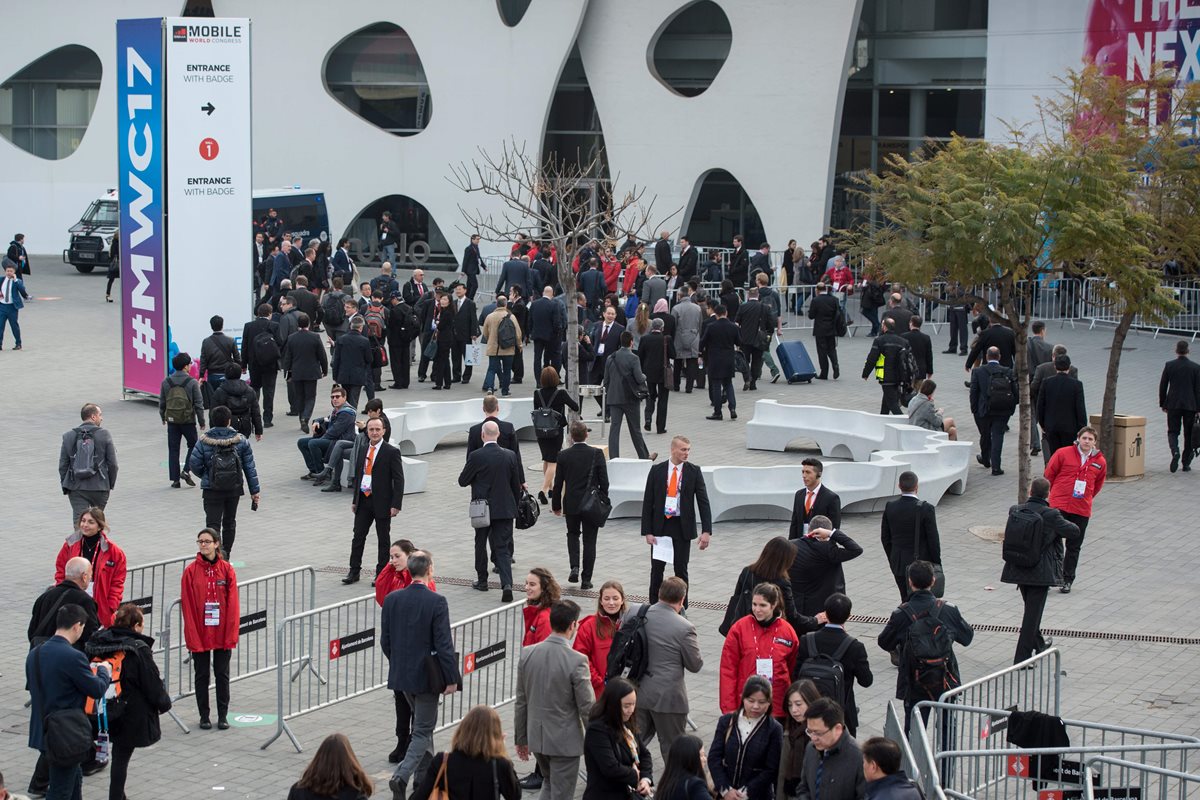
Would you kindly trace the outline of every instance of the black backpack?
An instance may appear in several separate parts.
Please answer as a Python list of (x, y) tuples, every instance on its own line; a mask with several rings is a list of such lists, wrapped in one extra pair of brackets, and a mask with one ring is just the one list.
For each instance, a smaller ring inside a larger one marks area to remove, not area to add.
[(797, 675), (797, 679), (809, 679), (815, 684), (821, 695), (832, 699), (844, 707), (846, 703), (847, 686), (844, 669), (841, 660), (855, 639), (847, 635), (832, 654), (820, 653), (817, 648), (815, 631), (804, 635), (805, 649), (805, 658)]
[(899, 352), (899, 363), (901, 383), (912, 386), (919, 375), (919, 368), (913, 351), (911, 347), (906, 347)]
[(907, 602), (901, 606), (912, 622), (906, 633), (903, 648), (905, 663), (909, 672), (909, 694), (924, 699), (936, 700), (946, 691), (959, 685), (958, 676), (953, 673), (951, 666), (953, 655), (953, 637), (949, 629), (939, 619), (945, 602), (938, 599), (932, 609), (915, 615)]
[(1007, 520), (1002, 547), (1002, 557), (1005, 562), (1019, 568), (1031, 568), (1037, 566), (1041, 558), (1044, 520), (1042, 514), (1026, 505), (1018, 505), (1011, 509)]
[(1012, 372), (1003, 366), (1000, 370), (993, 372), (989, 370), (989, 382), (987, 394), (988, 408), (989, 415), (1004, 415), (1011, 414), (1016, 407), (1017, 401), (1010, 378)]
[(516, 348), (518, 341), (516, 326), (512, 314), (508, 313), (503, 316), (499, 322), (497, 328), (497, 345), (502, 349)]
[(275, 335), (269, 331), (263, 331), (255, 336), (252, 342), (253, 346), (252, 353), (256, 364), (266, 366), (277, 364), (281, 356), (281, 351)]
[[(531, 418), (537, 439), (549, 439), (561, 436), (563, 420), (561, 414), (549, 407), (549, 402), (545, 400), (544, 395), (540, 395), (544, 405), (531, 411)], [(555, 399), (553, 394), (549, 400)]]
[(323, 320), (327, 325), (336, 326), (341, 325), (345, 320), (344, 301), (346, 294), (339, 292), (332, 292), (327, 294), (321, 308)]
[(96, 462), (95, 442), (92, 432), (85, 431), (81, 428), (76, 428), (75, 446), (70, 465), (70, 474), (78, 481), (88, 480), (98, 475), (98, 466)]
[(235, 394), (231, 392), (224, 392), (225, 404), (231, 415), (231, 427), (240, 432), (251, 420), (251, 403), (247, 393)]
[(616, 677), (625, 677), (632, 681), (638, 681), (647, 674), (648, 658), (648, 637), (645, 629), (646, 616), (651, 604), (647, 603), (641, 606), (633, 618), (621, 625), (614, 636), (608, 659), (605, 680), (610, 680)]
[(235, 491), (241, 487), (242, 483), (241, 465), (236, 445), (214, 447), (211, 461), (208, 470), (209, 488), (218, 491)]

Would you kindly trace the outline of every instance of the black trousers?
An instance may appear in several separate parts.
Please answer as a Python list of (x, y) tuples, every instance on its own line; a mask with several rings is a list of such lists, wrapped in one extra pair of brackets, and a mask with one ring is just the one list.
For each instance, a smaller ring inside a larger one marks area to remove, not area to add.
[(223, 718), (228, 712), (230, 697), (230, 672), (231, 650), (214, 650), (214, 651), (192, 652), (197, 707), (201, 718), (207, 720), (210, 716), (209, 692), (210, 674), (210, 664), (216, 680), (216, 695), (218, 716)]
[(409, 342), (402, 338), (390, 337), (388, 341), (390, 364), (394, 384), (399, 388), (408, 388), (410, 383), (411, 363), (409, 356)]
[(540, 375), (545, 366), (552, 366), (557, 369), (561, 369), (561, 343), (557, 341), (551, 341), (534, 339), (534, 369), (538, 380), (540, 381)]
[(279, 369), (275, 368), (268, 369), (251, 365), (249, 369), (250, 385), (259, 394), (263, 423), (273, 421), (273, 406)]
[(1170, 410), (1167, 413), (1168, 437), (1169, 447), (1172, 454), (1179, 454), (1179, 438), (1180, 430), (1182, 426), (1183, 439), (1182, 463), (1187, 466), (1192, 462), (1194, 449), (1199, 443), (1193, 442), (1192, 433), (1196, 415), (1196, 411)]
[(473, 300), (476, 294), (478, 286), (477, 274), (466, 274), (466, 294), (467, 298)]
[[(673, 391), (679, 391), (682, 379), (686, 377), (684, 384), (687, 392), (691, 392), (697, 383), (698, 363), (698, 358), (677, 358), (674, 362), (674, 380)], [(702, 380), (699, 385), (703, 388)]]
[(748, 383), (750, 387), (754, 387), (757, 381), (761, 376), (763, 365), (763, 357), (764, 351), (753, 347), (743, 346), (739, 348), (741, 349), (749, 363), (750, 370)]
[[(688, 583), (688, 568), (690, 556), (691, 539), (685, 535), (678, 516), (665, 520), (663, 530), (661, 535), (668, 536), (673, 540), (673, 574)], [(659, 589), (663, 581), (666, 563), (652, 558), (649, 591), (650, 602), (657, 602)], [(688, 600), (685, 595), (684, 605), (687, 606)]]
[(1037, 652), (1045, 648), (1045, 641), (1041, 633), (1040, 627), (1049, 588), (1048, 586), (1018, 585), (1024, 604), (1024, 610), (1013, 663), (1017, 664), (1031, 657)]
[(452, 379), (454, 383), (463, 382), (469, 382), (472, 376), (473, 366), (469, 365), (464, 366), (465, 348), (469, 342), (456, 340), (453, 344), (451, 356), (452, 360)]
[(708, 388), (711, 404), (717, 414), (721, 413), (723, 404), (728, 403), (731, 412), (736, 411), (736, 397), (732, 378), (710, 378)]
[(492, 548), (492, 558), (497, 567), (502, 587), (512, 589), (512, 541), (513, 519), (493, 519), (491, 526), (475, 529), (475, 569), (479, 581), (488, 581), (488, 546)]
[(892, 383), (881, 383), (882, 395), (880, 414), (904, 415), (900, 403), (900, 385)]
[(203, 504), (206, 520), (206, 526), (218, 532), (221, 537), (221, 547), (227, 558), (232, 551), (236, 533), (236, 514), (240, 499), (240, 494), (206, 489), (203, 493)]
[(980, 445), (981, 455), (984, 461), (994, 471), (1000, 470), (1004, 437), (1008, 427), (1008, 416), (990, 416), (984, 417), (975, 417), (980, 434)]
[(583, 540), (582, 581), (590, 581), (595, 563), (598, 528), (588, 522), (578, 515), (565, 515), (567, 527), (567, 543), (570, 568), (573, 571), (580, 568), (580, 540), (581, 534)]
[(293, 388), (295, 400), (292, 410), (298, 414), (301, 420), (306, 421), (310, 419), (314, 410), (316, 400), (317, 380), (293, 380), (288, 385)]
[(815, 338), (819, 370), (819, 377), (823, 379), (827, 377), (829, 364), (832, 364), (835, 374), (840, 372), (837, 350), (837, 336), (820, 336)]
[(169, 477), (172, 482), (180, 480), (180, 466), (179, 461), (181, 446), (181, 438), (187, 442), (187, 450), (184, 460), (183, 471), (189, 471), (187, 464), (190, 459), (198, 438), (197, 426), (195, 423), (185, 424), (167, 422), (168, 450), (168, 463)]
[(395, 732), (399, 748), (402, 752), (407, 749), (407, 744), (411, 739), (413, 712), (411, 705), (403, 692), (393, 691), (396, 719)]
[(451, 352), (453, 348), (451, 343), (439, 341), (432, 369), (432, 378), (434, 385), (449, 388), (452, 380), (451, 361)]
[(367, 534), (373, 522), (377, 540), (377, 561), (373, 575), (377, 575), (388, 562), (388, 553), (390, 545), (390, 528), (392, 519), (388, 510), (384, 510), (382, 516), (377, 516), (372, 502), (364, 498), (357, 487), (354, 491), (359, 492), (357, 506), (354, 514), (353, 535), (350, 559), (350, 570), (354, 573), (361, 572), (362, 562)]
[(1076, 438), (1076, 432), (1060, 432), (1044, 431), (1045, 446), (1043, 450), (1044, 463), (1048, 463), (1051, 456), (1059, 449), (1073, 444)]
[(1090, 517), (1064, 512), (1062, 516), (1069, 521), (1074, 523), (1078, 526), (1080, 534), (1078, 540), (1066, 543), (1066, 547), (1063, 568), (1063, 577), (1065, 584), (1074, 582), (1081, 550)]
[(523, 382), (525, 370), (524, 357), (524, 345), (518, 348), (512, 357), (511, 368), (511, 375), (510, 382), (513, 381)]
[(128, 766), (135, 748), (130, 745), (113, 742), (110, 758), (110, 772), (109, 800), (125, 800), (125, 787), (128, 771)]
[(947, 350), (958, 349), (961, 355), (966, 355), (969, 345), (969, 332), (968, 313), (967, 309), (961, 306), (951, 306), (948, 312), (950, 327), (950, 342)]
[(346, 393), (347, 404), (352, 408), (357, 409), (359, 400), (363, 387), (362, 385), (348, 384), (341, 384)]
[(652, 382), (648, 382), (648, 395), (644, 412), (646, 425), (650, 425), (652, 418), (656, 418), (656, 432), (661, 434), (666, 432), (666, 421), (670, 391), (667, 386)]
[(424, 349), (432, 338), (432, 331), (423, 332), (417, 341), (417, 349), (420, 357), (418, 363), (417, 373), (419, 381), (424, 381), (427, 376), (431, 360), (424, 355)]

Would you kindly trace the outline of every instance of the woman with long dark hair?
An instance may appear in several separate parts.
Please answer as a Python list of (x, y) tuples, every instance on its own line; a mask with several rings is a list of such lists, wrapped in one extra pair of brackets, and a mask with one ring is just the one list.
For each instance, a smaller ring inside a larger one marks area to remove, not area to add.
[(453, 322), (455, 310), (448, 294), (442, 294), (437, 298), (434, 313), (436, 352), (432, 366), (433, 390), (450, 389), (452, 380), (450, 358), (453, 345)]
[(551, 607), (561, 599), (561, 588), (550, 571), (542, 567), (535, 567), (528, 573), (525, 583), (526, 605), (523, 609), (525, 628), (522, 644), (523, 647), (541, 642), (549, 636), (551, 632), (549, 617)]
[(776, 798), (784, 798), (795, 796), (802, 774), (804, 753), (809, 741), (805, 716), (808, 706), (821, 696), (814, 682), (808, 679), (800, 679), (791, 684), (786, 691), (784, 702), (785, 716), (783, 722), (784, 733), (781, 752), (779, 775), (776, 788)]
[(593, 705), (584, 740), (584, 758), (588, 778), (583, 800), (626, 800), (633, 796), (649, 796), (653, 781), (653, 765), (649, 750), (638, 735), (636, 723), (636, 692), (633, 684), (622, 678), (615, 678)]
[(754, 587), (750, 613), (735, 622), (725, 639), (720, 663), (719, 704), (723, 714), (736, 710), (739, 702), (738, 694), (749, 676), (762, 674), (769, 662), (775, 700), (774, 715), (780, 718), (784, 717), (783, 698), (797, 661), (799, 650), (799, 640), (795, 630), (782, 616), (780, 593), (773, 583), (761, 583)]
[(785, 537), (777, 536), (767, 542), (756, 560), (742, 570), (735, 585), (734, 592), (719, 630), (724, 635), (737, 620), (750, 612), (749, 606), (750, 594), (755, 586), (764, 582), (774, 584), (779, 590), (784, 616), (800, 634), (820, 629), (821, 625), (816, 618), (802, 615), (796, 607), (788, 572), (796, 556), (796, 546)]
[(674, 740), (669, 750), (667, 763), (657, 786), (655, 794), (656, 800), (713, 800), (712, 785), (705, 772), (707, 761), (702, 739), (688, 733)]
[(718, 797), (722, 800), (772, 800), (779, 764), (783, 733), (781, 725), (771, 717), (772, 691), (770, 682), (758, 675), (751, 675), (745, 682), (741, 692), (741, 702), (738, 709), (719, 718), (710, 750), (711, 758), (709, 765)]
[(614, 638), (628, 607), (622, 583), (609, 579), (600, 589), (596, 613), (587, 617), (581, 622), (573, 644), (574, 649), (588, 656), (592, 685), (597, 701), (604, 692), (608, 658)]
[(113, 626), (113, 615), (121, 603), (127, 568), (126, 556), (122, 549), (109, 538), (109, 529), (104, 510), (94, 506), (82, 511), (78, 518), (75, 532), (68, 536), (61, 548), (55, 563), (55, 586), (63, 582), (66, 563), (73, 557), (82, 556), (92, 563), (92, 580), (89, 591), (96, 603), (98, 620), (103, 627)]
[(508, 759), (500, 718), (493, 708), (478, 704), (468, 711), (452, 735), (450, 751), (436, 754), (426, 770), (424, 779), (411, 795), (409, 800), (427, 800), (435, 788), (445, 791), (450, 800), (499, 800), (500, 796), (508, 800), (519, 800), (521, 793), (512, 762)]
[(300, 780), (289, 789), (287, 800), (366, 800), (374, 793), (374, 784), (357, 758), (347, 737), (340, 732), (327, 736), (306, 768)]

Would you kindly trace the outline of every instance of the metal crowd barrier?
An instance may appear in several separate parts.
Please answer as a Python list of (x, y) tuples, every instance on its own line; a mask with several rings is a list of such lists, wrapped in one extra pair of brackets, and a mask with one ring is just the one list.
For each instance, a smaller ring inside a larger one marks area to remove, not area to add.
[[(1113, 771), (1117, 771), (1119, 785), (1135, 787), (1140, 790), (1140, 797), (1146, 800), (1156, 797), (1160, 800), (1168, 800), (1173, 796), (1180, 800), (1200, 794), (1200, 775), (1106, 756), (1093, 756), (1086, 761), (1088, 769), (1084, 771), (1083, 800), (1094, 800), (1101, 797), (1112, 797), (1111, 789), (1102, 786), (1094, 777), (1097, 765), (1109, 768), (1110, 778)], [(1171, 781), (1177, 782), (1176, 791), (1171, 791)]]
[[(192, 554), (185, 557), (178, 557), (127, 568), (122, 603), (132, 602), (138, 606), (144, 615), (150, 618), (145, 625), (148, 630), (155, 631), (154, 622), (160, 621), (162, 628), (166, 627), (168, 618), (166, 612), (172, 599), (178, 597), (183, 571), (197, 556)], [(152, 652), (156, 655), (163, 652), (164, 644), (159, 637)]]
[[(316, 574), (313, 566), (302, 566), (249, 580), (238, 585), (240, 617), (238, 646), (233, 650), (230, 665), (230, 683), (296, 664), (298, 671), (307, 669), (315, 674), (310, 653), (283, 659), (270, 629), (288, 616), (314, 609), (316, 594)], [(166, 616), (167, 626), (160, 634), (164, 655), (163, 682), (173, 702), (195, 693), (193, 672), (189, 667), (191, 657), (184, 640), (181, 599), (175, 599)], [(175, 712), (171, 710), (170, 715), (185, 734), (190, 730)]]
[[(906, 775), (920, 786), (926, 800), (945, 800), (928, 738), (918, 733), (910, 738), (903, 728), (905, 713), (902, 700), (892, 699), (887, 705), (883, 736), (897, 743), (901, 752), (901, 763)], [(919, 722), (914, 722), (914, 730), (918, 730)]]
[[(303, 748), (287, 721), (387, 686), (388, 662), (378, 645), (382, 613), (373, 594), (292, 615), (278, 623), (276, 630), (276, 652), (283, 655), (277, 662), (277, 730), (260, 748), (265, 749), (285, 734), (299, 753)], [(453, 624), (451, 628), (463, 681), (457, 693), (442, 697), (437, 732), (459, 723), (469, 708), (482, 702), (496, 707), (515, 700), (516, 672), (523, 633), (522, 600)], [(300, 663), (302, 667), (289, 671), (288, 665)]]

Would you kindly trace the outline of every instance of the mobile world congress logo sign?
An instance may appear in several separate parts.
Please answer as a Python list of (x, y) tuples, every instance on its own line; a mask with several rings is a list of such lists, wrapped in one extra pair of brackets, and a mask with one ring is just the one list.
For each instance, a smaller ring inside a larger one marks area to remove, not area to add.
[(206, 43), (241, 43), (243, 34), (243, 26), (236, 24), (232, 25), (218, 24), (177, 24), (172, 26), (172, 42), (177, 43), (189, 42)]

